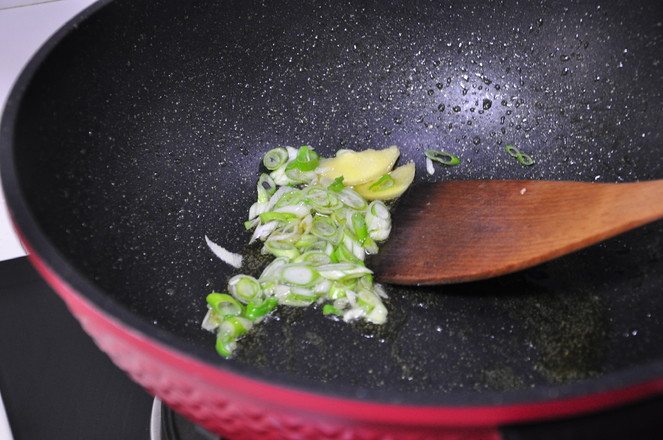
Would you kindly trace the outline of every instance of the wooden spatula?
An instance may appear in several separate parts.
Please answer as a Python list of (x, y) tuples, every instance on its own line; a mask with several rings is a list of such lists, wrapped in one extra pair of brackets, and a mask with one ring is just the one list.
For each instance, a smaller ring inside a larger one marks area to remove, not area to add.
[(663, 180), (632, 183), (598, 183), (558, 181), (498, 180), (481, 180), (477, 181), (451, 181), (415, 186), (399, 200), (392, 214), (393, 228), (389, 238), (373, 261), (372, 266), (379, 281), (396, 284), (439, 284), (463, 282), (488, 278), (524, 269), (566, 254), (663, 217)]

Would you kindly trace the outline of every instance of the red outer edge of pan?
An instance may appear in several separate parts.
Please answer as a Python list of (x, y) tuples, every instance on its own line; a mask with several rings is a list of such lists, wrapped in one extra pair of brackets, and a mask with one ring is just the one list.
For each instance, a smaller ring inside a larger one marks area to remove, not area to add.
[[(235, 425), (241, 432), (243, 423), (237, 421), (237, 410), (245, 412), (255, 427), (256, 420), (264, 420), (260, 430), (284, 425), (275, 422), (276, 418), (290, 418), (290, 428), (301, 430), (301, 424), (317, 424), (313, 436), (350, 426), (370, 431), (382, 425), (391, 432), (403, 430), (414, 435), (413, 428), (421, 434), (435, 432), (445, 429), (458, 433), (463, 432), (472, 438), (495, 439), (500, 437), (495, 428), (501, 425), (557, 418), (604, 409), (634, 401), (663, 392), (663, 377), (620, 389), (578, 397), (526, 404), (463, 407), (437, 406), (412, 406), (385, 404), (325, 396), (282, 387), (251, 379), (201, 363), (126, 326), (81, 296), (34, 252), (30, 252), (29, 258), (38, 271), (65, 301), (72, 312), (101, 349), (109, 354), (115, 363), (135, 380), (176, 410), (216, 432), (228, 434), (228, 424)], [(269, 411), (270, 417), (259, 415)]]

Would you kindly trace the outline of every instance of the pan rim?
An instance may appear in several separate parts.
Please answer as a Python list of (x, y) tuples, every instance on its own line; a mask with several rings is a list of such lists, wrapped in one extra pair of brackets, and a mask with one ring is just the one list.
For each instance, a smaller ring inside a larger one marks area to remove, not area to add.
[[(504, 406), (531, 404), (579, 399), (639, 387), (645, 387), (637, 396), (643, 397), (663, 392), (663, 386), (660, 382), (663, 374), (663, 360), (659, 360), (620, 371), (568, 384), (553, 386), (540, 386), (530, 389), (510, 391), (453, 392), (443, 393), (388, 392), (383, 390), (362, 390), (362, 396), (357, 398), (357, 389), (325, 384), (281, 373), (269, 373), (269, 381), (260, 369), (231, 360), (227, 361), (220, 358), (211, 350), (207, 351), (192, 345), (176, 335), (153, 325), (110, 298), (62, 255), (37, 224), (24, 200), (14, 165), (15, 159), (13, 148), (14, 126), (20, 105), (20, 99), (29, 85), (31, 79), (43, 61), (65, 36), (74, 30), (80, 23), (110, 4), (114, 0), (101, 0), (82, 11), (51, 36), (26, 66), (13, 86), (8, 98), (0, 125), (0, 173), (2, 177), (2, 185), (14, 225), (22, 240), (32, 251), (31, 258), (41, 261), (64, 281), (71, 286), (79, 297), (104, 313), (115, 318), (129, 329), (146, 336), (153, 343), (172, 348), (174, 352), (204, 366), (239, 375), (262, 384), (275, 385), (284, 389), (315, 394), (322, 397), (346, 399), (390, 406), (397, 405), (412, 407), (432, 407), (442, 411), (466, 407), (468, 411), (484, 409), (498, 409)], [(624, 400), (616, 399), (611, 402), (603, 402), (604, 407), (627, 402), (635, 397), (629, 394)]]

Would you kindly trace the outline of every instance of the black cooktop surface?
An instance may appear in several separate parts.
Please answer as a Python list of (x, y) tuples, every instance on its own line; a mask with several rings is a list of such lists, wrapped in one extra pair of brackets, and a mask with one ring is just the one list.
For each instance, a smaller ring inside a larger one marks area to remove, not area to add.
[(98, 349), (69, 312), (63, 302), (39, 277), (26, 257), (0, 262), (0, 390), (15, 440), (40, 440), (44, 439), (91, 440), (148, 440), (152, 402), (152, 397), (114, 365), (106, 355)]

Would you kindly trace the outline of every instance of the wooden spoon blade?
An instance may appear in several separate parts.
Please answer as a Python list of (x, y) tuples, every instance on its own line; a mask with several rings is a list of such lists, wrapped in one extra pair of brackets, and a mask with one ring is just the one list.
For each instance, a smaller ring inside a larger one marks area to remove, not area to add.
[(484, 279), (524, 269), (596, 243), (617, 234), (663, 217), (663, 181), (615, 184), (559, 181), (497, 180), (451, 181), (415, 186), (399, 200), (394, 210), (392, 233), (372, 263), (379, 281), (396, 284), (439, 284), (463, 282)]

